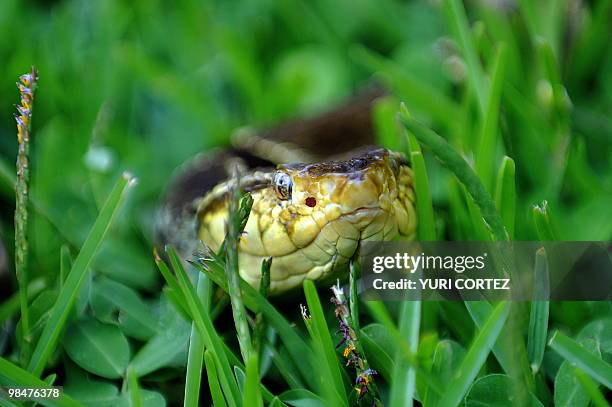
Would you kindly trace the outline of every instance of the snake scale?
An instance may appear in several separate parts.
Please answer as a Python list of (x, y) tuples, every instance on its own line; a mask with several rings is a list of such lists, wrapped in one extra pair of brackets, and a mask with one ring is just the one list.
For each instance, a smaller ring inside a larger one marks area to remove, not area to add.
[(167, 198), (158, 216), (158, 240), (173, 244), (185, 258), (190, 256), (200, 240), (214, 250), (218, 249), (224, 238), (230, 186), (235, 180), (229, 175), (236, 166), (241, 170), (240, 187), (252, 194), (253, 206), (239, 245), (239, 266), (241, 277), (257, 288), (261, 275), (261, 261), (272, 256), (270, 275), (270, 294), (278, 295), (300, 286), (305, 279), (320, 281), (334, 278), (341, 274), (364, 240), (390, 240), (400, 235), (410, 239), (415, 235), (416, 222), (412, 170), (402, 154), (374, 146), (371, 112), (372, 102), (382, 94), (378, 88), (364, 92), (334, 110), (313, 118), (296, 120), (265, 131), (242, 129), (235, 132), (231, 148), (207, 153), (193, 159), (182, 166), (166, 194)]

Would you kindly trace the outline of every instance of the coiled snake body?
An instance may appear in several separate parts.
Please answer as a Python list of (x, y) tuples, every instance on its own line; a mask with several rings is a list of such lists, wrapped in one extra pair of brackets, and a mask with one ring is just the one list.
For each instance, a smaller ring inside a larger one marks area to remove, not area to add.
[[(241, 187), (250, 192), (253, 198), (253, 207), (239, 244), (239, 267), (241, 276), (256, 288), (260, 283), (262, 259), (272, 256), (270, 294), (281, 294), (299, 286), (305, 279), (320, 280), (335, 276), (343, 270), (362, 242), (368, 240), (390, 240), (399, 234), (412, 239), (416, 225), (412, 171), (401, 154), (384, 149), (372, 147), (363, 148), (349, 158), (328, 161), (306, 156), (303, 151), (315, 151), (300, 145), (303, 150), (296, 150), (295, 145), (283, 141), (276, 153), (280, 158), (269, 162), (282, 161), (282, 150), (315, 162), (283, 164), (256, 169), (241, 177)], [(242, 148), (219, 152), (191, 162), (169, 191), (169, 198), (160, 215), (162, 239), (179, 246), (180, 251), (187, 257), (200, 240), (215, 251), (224, 239), (228, 210), (227, 199), (231, 181), (223, 180), (231, 164), (258, 168), (262, 160), (244, 153), (246, 139), (250, 150), (254, 150), (254, 144), (263, 142), (268, 153), (278, 141), (264, 134), (251, 139), (241, 136)], [(338, 125), (347, 127), (342, 134), (354, 146), (364, 146), (371, 140), (371, 125), (369, 118), (371, 95), (367, 96), (324, 116), (300, 122), (302, 132), (311, 140), (326, 136), (326, 132), (336, 133)], [(342, 123), (343, 113), (348, 121)]]

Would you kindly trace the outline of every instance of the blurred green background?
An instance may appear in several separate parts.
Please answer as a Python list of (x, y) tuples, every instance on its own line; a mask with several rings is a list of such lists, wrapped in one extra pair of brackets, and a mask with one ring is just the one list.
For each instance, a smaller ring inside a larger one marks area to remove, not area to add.
[[(556, 238), (567, 240), (611, 240), (612, 227), (612, 1), (565, 0), (466, 0), (468, 31), (458, 23), (456, 1), (334, 0), (293, 1), (103, 0), (1, 0), (0, 11), (0, 236), (12, 260), (13, 244), (13, 178), (17, 142), (14, 115), (19, 96), (14, 82), (34, 64), (41, 74), (34, 107), (31, 165), (30, 269), (32, 276), (57, 276), (62, 243), (76, 254), (116, 178), (127, 169), (139, 180), (95, 263), (94, 271), (137, 290), (155, 302), (162, 283), (150, 258), (155, 210), (174, 169), (187, 158), (212, 147), (226, 145), (232, 130), (240, 126), (267, 127), (293, 117), (314, 115), (335, 105), (374, 81), (384, 83), (393, 93), (378, 108), (378, 118), (393, 118), (402, 100), (417, 118), (447, 138), (471, 163), (475, 160), (486, 115), (488, 89), (496, 60), (504, 68), (499, 80), (499, 114), (491, 124), (495, 135), (488, 168), (478, 173), (493, 194), (495, 174), (504, 154), (516, 162), (516, 219), (513, 239), (537, 240), (531, 209), (546, 200)], [(436, 219), (437, 236), (442, 239), (478, 239), (483, 236), (470, 219), (469, 202), (453, 177), (425, 152)], [(553, 320), (575, 333), (589, 320), (610, 313), (607, 305), (571, 304), (552, 309)], [(467, 343), (473, 329), (454, 326), (459, 320), (448, 310), (438, 323), (423, 322), (442, 337), (451, 333)], [(503, 42), (504, 59), (497, 59)]]

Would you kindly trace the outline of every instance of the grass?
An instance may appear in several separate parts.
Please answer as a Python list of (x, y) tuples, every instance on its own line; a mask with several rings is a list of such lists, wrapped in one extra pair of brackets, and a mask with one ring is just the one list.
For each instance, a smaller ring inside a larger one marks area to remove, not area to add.
[[(379, 143), (406, 153), (414, 172), (419, 240), (611, 240), (609, 203), (612, 197), (612, 98), (612, 53), (608, 44), (611, 2), (519, 1), (514, 9), (492, 2), (302, 1), (291, 7), (281, 2), (202, 2), (187, 0), (170, 10), (155, 2), (60, 0), (46, 3), (9, 0), (0, 3), (0, 122), (0, 205), (0, 242), (9, 255), (9, 275), (0, 264), (3, 291), (0, 298), (0, 386), (63, 385), (68, 396), (45, 405), (76, 406), (103, 399), (106, 404), (161, 406), (167, 404), (233, 406), (360, 405), (425, 406), (485, 405), (492, 394), (536, 405), (608, 405), (612, 383), (609, 342), (612, 329), (610, 302), (417, 302), (403, 303), (361, 302), (357, 294), (358, 264), (352, 263), (343, 324), (351, 327), (358, 354), (376, 374), (347, 363), (329, 288), (306, 284), (293, 303), (280, 303), (246, 284), (237, 274), (235, 245), (251, 206), (236, 193), (227, 242), (217, 254), (206, 250), (184, 265), (171, 247), (151, 257), (153, 221), (159, 201), (175, 167), (195, 153), (227, 144), (232, 130), (242, 126), (267, 127), (291, 117), (312, 115), (327, 109), (375, 77), (392, 91), (376, 103), (374, 116)], [(30, 138), (29, 197), (14, 193), (18, 177), (11, 164), (20, 151), (12, 118), (18, 97), (13, 82), (34, 63), (40, 72)], [(546, 272), (554, 263), (554, 255), (542, 252), (537, 256), (535, 283), (546, 290)], [(127, 169), (138, 177), (138, 186), (122, 175)], [(308, 306), (305, 318), (300, 317), (299, 302)], [(360, 398), (364, 380), (369, 393)], [(77, 349), (91, 349), (84, 359)], [(220, 314), (225, 303), (234, 311)]]

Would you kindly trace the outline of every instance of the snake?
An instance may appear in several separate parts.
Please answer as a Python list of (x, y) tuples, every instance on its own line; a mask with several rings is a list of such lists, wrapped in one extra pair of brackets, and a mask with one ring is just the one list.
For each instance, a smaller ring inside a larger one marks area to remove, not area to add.
[[(358, 253), (362, 243), (368, 241), (387, 241), (397, 238), (414, 239), (416, 227), (415, 200), (413, 172), (404, 154), (371, 144), (373, 131), (370, 118), (373, 100), (380, 94), (370, 92), (320, 116), (300, 120), (263, 132), (241, 129), (232, 136), (234, 148), (201, 155), (191, 160), (178, 170), (178, 175), (168, 192), (166, 202), (158, 217), (158, 229), (162, 241), (173, 243), (186, 258), (200, 242), (216, 252), (225, 238), (231, 192), (238, 182), (241, 189), (251, 194), (253, 202), (247, 222), (238, 244), (239, 275), (256, 289), (261, 283), (261, 265), (263, 260), (271, 257), (269, 295), (281, 295), (300, 287), (305, 279), (321, 282), (335, 279), (345, 273), (352, 258)], [(239, 181), (229, 175), (237, 168), (241, 174)], [(352, 149), (342, 152), (346, 146), (337, 140), (348, 140)]]

